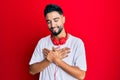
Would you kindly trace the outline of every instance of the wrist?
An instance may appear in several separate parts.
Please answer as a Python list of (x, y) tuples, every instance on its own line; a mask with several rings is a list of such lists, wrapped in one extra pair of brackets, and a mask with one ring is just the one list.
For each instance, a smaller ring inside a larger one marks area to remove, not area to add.
[(62, 61), (62, 60), (58, 58), (53, 61), (56, 65), (59, 65)]
[(44, 59), (50, 63), (53, 61), (48, 58), (46, 58)]

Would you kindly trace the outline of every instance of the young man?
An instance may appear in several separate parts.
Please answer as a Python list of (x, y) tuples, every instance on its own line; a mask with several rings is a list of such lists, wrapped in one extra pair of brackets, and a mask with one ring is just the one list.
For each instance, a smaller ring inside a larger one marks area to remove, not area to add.
[(52, 4), (48, 4), (50, 5), (47, 5), (44, 11), (44, 15), (46, 19), (46, 21), (48, 25), (48, 27), (51, 32), (51, 34), (44, 38), (40, 39), (36, 47), (29, 64), (30, 64), (30, 73), (34, 75), (35, 74), (40, 72), (40, 75), (39, 80), (83, 80), (85, 76), (86, 68), (86, 59), (84, 45), (81, 39), (78, 38), (73, 36), (65, 31), (64, 26), (65, 21), (65, 17), (62, 10), (59, 6)]

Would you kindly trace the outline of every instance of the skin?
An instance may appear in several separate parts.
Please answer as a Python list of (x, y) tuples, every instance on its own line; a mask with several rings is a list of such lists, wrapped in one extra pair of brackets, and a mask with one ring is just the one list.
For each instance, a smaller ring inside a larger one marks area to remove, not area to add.
[[(59, 49), (53, 47), (52, 50), (47, 49), (45, 48), (43, 49), (43, 53), (45, 57), (45, 59), (43, 61), (35, 63), (35, 64), (30, 65), (30, 73), (34, 75), (35, 74), (41, 72), (43, 70), (52, 63), (56, 64), (58, 66), (66, 72), (70, 74), (72, 76), (78, 79), (79, 80), (83, 80), (85, 77), (85, 71), (82, 70), (76, 66), (72, 66), (66, 63), (62, 60), (63, 58), (67, 57), (70, 52), (70, 49), (69, 48), (65, 48)], [(64, 28), (65, 18), (64, 16), (59, 14), (58, 12), (54, 11), (49, 13), (46, 15), (46, 21), (48, 25), (49, 30), (51, 31), (53, 35), (52, 34), (53, 39), (54, 37), (58, 39), (62, 38), (60, 37), (65, 37), (66, 35), (65, 29)]]

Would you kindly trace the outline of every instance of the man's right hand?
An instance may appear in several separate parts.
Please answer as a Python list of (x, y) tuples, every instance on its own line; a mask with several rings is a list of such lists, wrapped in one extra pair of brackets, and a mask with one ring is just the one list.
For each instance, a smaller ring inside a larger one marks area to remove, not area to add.
[(60, 49), (52, 47), (54, 48), (51, 50), (50, 50), (46, 48), (43, 49), (43, 52), (45, 56), (48, 61), (56, 63), (57, 60), (60, 60), (68, 56), (68, 53), (70, 53), (70, 48), (66, 48), (68, 47)]

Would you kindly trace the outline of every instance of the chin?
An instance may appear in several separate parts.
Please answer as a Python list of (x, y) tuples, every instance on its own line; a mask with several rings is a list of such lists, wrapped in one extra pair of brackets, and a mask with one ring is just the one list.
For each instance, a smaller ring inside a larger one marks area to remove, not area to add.
[(60, 34), (58, 33), (51, 33), (56, 36)]

